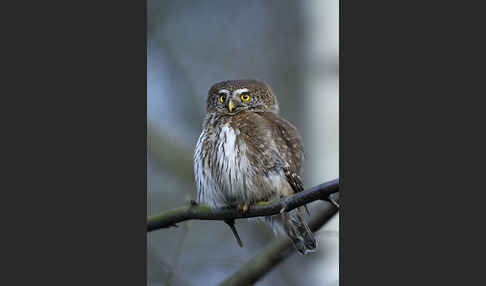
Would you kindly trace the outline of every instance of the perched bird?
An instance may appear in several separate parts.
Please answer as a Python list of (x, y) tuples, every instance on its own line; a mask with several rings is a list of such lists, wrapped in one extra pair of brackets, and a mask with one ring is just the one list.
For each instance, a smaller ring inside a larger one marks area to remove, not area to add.
[[(210, 88), (207, 98), (207, 109), (202, 132), (197, 142), (194, 157), (194, 170), (199, 202), (214, 207), (235, 206), (245, 213), (249, 206), (258, 202), (276, 200), (303, 190), (303, 185), (300, 177), (304, 158), (302, 139), (297, 129), (289, 122), (278, 116), (279, 107), (276, 98), (268, 84), (254, 80), (230, 80), (217, 83)], [(285, 233), (292, 241), (297, 250), (302, 254), (315, 250), (317, 242), (304, 219), (303, 206), (291, 211), (263, 218), (273, 229), (276, 234)], [(234, 227), (234, 220), (228, 222), (240, 246), (243, 245)]]

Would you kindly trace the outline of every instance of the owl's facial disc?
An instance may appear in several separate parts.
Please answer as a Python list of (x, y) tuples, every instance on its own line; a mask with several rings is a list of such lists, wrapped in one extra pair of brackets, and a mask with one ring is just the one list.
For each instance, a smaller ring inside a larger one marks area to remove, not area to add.
[(232, 92), (231, 96), (227, 99), (227, 103), (226, 106), (229, 112), (232, 113), (235, 111), (235, 113), (240, 110), (245, 109), (245, 105), (241, 100), (241, 98), (242, 94), (246, 94), (250, 91), (246, 88), (241, 88)]

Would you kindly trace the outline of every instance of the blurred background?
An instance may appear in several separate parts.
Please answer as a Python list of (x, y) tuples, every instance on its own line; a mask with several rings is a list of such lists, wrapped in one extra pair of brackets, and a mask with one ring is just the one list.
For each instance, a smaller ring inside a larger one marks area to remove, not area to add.
[[(147, 192), (148, 216), (186, 203), (196, 197), (192, 166), (193, 151), (202, 127), (207, 92), (212, 84), (221, 80), (253, 78), (269, 82), (280, 103), (280, 115), (294, 124), (301, 131), (305, 148), (304, 184), (307, 188), (339, 177), (339, 123), (338, 104), (339, 0), (275, 1), (261, 0), (239, 1), (216, 0), (204, 1), (148, 0), (147, 82), (148, 149), (147, 168)], [(237, 219), (237, 227), (245, 247), (238, 247), (229, 228), (221, 221), (191, 221), (179, 224), (179, 228), (161, 229), (147, 234), (148, 268), (148, 285), (216, 285), (234, 272), (273, 239), (273, 233), (264, 225)], [(339, 264), (338, 214), (317, 233), (319, 243), (317, 252), (303, 257), (295, 253), (260, 280), (256, 285), (338, 285)], [(326, 202), (315, 202), (310, 205), (310, 210), (324, 206)]]

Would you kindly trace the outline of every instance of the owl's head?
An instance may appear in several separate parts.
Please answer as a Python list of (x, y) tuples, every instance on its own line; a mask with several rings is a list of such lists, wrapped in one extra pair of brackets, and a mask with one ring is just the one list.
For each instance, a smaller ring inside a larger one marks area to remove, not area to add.
[(278, 112), (278, 105), (277, 100), (270, 87), (267, 83), (254, 80), (230, 80), (228, 81), (218, 82), (211, 87), (208, 93), (207, 102), (207, 113), (214, 112), (232, 115), (245, 110), (256, 112)]

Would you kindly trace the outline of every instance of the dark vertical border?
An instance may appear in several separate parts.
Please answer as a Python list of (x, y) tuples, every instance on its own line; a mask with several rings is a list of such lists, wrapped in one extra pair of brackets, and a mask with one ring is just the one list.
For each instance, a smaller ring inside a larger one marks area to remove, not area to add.
[[(341, 164), (340, 175), (342, 185), (340, 219), (340, 284), (345, 285), (396, 285), (411, 278), (413, 266), (420, 258), (416, 252), (417, 240), (412, 237), (412, 222), (419, 218), (410, 213), (409, 204), (412, 198), (407, 198), (406, 194), (414, 192), (408, 181), (414, 168), (407, 156), (413, 151), (412, 137), (403, 136), (408, 131), (403, 122), (411, 117), (398, 108), (406, 106), (409, 98), (404, 91), (410, 83), (406, 81), (410, 66), (403, 65), (403, 57), (407, 52), (403, 45), (404, 35), (400, 27), (400, 16), (390, 14), (396, 10), (388, 4), (375, 1), (356, 1), (342, 0), (341, 4), (340, 31), (340, 144)], [(415, 249), (412, 251), (404, 251), (410, 247)]]
[[(9, 119), (14, 134), (2, 133), (2, 138), (13, 141), (12, 148), (2, 148), (15, 157), (1, 180), (13, 179), (11, 186), (2, 195), (2, 207), (13, 207), (7, 214), (13, 228), (4, 228), (4, 234), (15, 236), (11, 243), (3, 243), (9, 248), (10, 256), (4, 251), (5, 277), (12, 275), (6, 284), (93, 285), (146, 285), (146, 28), (146, 1), (83, 2), (22, 4), (16, 15), (14, 9), (4, 9), (15, 18), (8, 21), (11, 39), (3, 39), (13, 49), (5, 54), (13, 61), (11, 74), (5, 81), (13, 84), (13, 89), (4, 95), (19, 100), (17, 109), (8, 105), (10, 110), (17, 110)], [(7, 194), (18, 197), (8, 202)], [(18, 171), (18, 177), (14, 177), (13, 171)], [(23, 282), (32, 279), (33, 283)]]
[[(484, 189), (483, 170), (484, 139), (476, 138), (477, 133), (484, 134), (484, 121), (476, 118), (476, 114), (484, 114), (484, 105), (470, 99), (484, 91), (484, 87), (474, 87), (474, 83), (485, 85), (477, 78), (483, 76), (484, 64), (484, 43), (479, 49), (476, 40), (485, 25), (477, 25), (481, 8), (464, 9), (469, 5), (441, 3), (415, 2), (358, 1), (342, 0), (341, 5), (340, 31), (340, 175), (342, 184), (340, 218), (340, 285), (463, 285), (485, 280), (481, 265), (470, 257), (483, 254), (484, 236), (472, 231), (482, 231), (483, 219), (475, 210), (484, 209), (484, 200), (469, 197)], [(481, 162), (476, 167), (472, 161)], [(480, 71), (472, 69), (476, 64)], [(481, 147), (472, 149), (477, 144)]]

